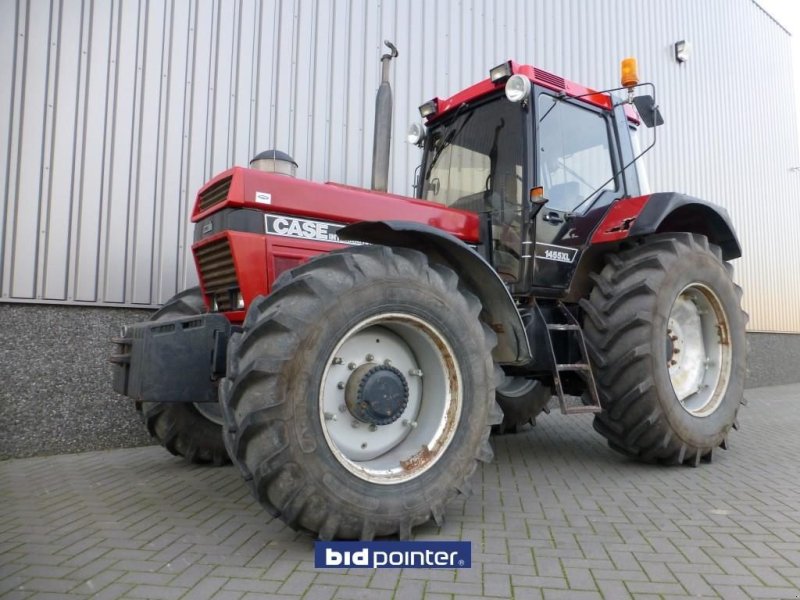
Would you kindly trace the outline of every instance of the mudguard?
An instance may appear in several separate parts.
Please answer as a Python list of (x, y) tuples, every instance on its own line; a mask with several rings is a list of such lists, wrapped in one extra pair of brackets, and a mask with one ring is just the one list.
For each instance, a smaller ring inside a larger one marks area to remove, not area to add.
[(399, 221), (364, 221), (344, 227), (336, 233), (340, 239), (414, 249), (425, 253), (431, 261), (447, 265), (456, 272), (464, 283), (480, 300), (484, 309), (484, 320), (498, 335), (498, 342), (493, 352), (493, 358), (499, 364), (520, 365), (530, 362), (532, 357), (531, 350), (521, 317), (514, 301), (505, 285), (490, 264), (472, 248), (457, 238), (431, 226), (415, 222)]
[(742, 254), (741, 247), (729, 216), (725, 209), (709, 202), (688, 195), (672, 192), (667, 192), (622, 199), (614, 204), (597, 227), (592, 238), (592, 244), (616, 241), (626, 238), (666, 232), (687, 232), (705, 235), (710, 242), (720, 247), (725, 260), (739, 258)]

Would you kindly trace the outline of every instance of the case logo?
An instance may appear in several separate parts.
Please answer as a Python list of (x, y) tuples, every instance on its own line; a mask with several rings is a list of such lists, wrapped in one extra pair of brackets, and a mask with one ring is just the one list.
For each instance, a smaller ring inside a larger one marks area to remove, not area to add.
[(360, 243), (340, 240), (337, 233), (345, 225), (317, 220), (268, 214), (265, 216), (266, 234), (294, 238), (333, 243), (353, 245), (360, 245)]

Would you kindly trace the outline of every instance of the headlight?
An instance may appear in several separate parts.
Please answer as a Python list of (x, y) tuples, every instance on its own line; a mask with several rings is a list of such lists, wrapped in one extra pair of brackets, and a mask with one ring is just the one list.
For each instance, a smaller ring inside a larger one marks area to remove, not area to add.
[(414, 145), (421, 146), (424, 140), (425, 136), (425, 131), (423, 126), (418, 123), (410, 123), (407, 133), (407, 142)]
[(531, 88), (530, 80), (526, 77), (520, 74), (516, 74), (509, 78), (505, 86), (505, 93), (507, 98), (511, 101), (517, 103), (524, 101), (529, 96)]

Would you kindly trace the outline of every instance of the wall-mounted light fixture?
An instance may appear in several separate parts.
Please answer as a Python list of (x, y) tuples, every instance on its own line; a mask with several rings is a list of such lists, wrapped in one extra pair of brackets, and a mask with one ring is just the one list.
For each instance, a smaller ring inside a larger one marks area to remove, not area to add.
[(692, 48), (691, 44), (687, 40), (682, 40), (675, 43), (674, 46), (675, 60), (679, 63), (683, 63), (687, 61), (690, 57)]

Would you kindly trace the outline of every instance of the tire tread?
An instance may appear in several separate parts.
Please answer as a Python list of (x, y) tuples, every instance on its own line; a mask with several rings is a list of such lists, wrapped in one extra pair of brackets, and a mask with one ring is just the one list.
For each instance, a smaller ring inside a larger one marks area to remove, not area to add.
[[(611, 449), (646, 462), (698, 465), (712, 451), (713, 447), (694, 447), (687, 444), (674, 433), (658, 403), (656, 386), (649, 371), (651, 356), (652, 319), (644, 308), (652, 305), (664, 277), (676, 260), (701, 253), (712, 257), (731, 274), (730, 264), (724, 262), (719, 248), (710, 244), (705, 236), (687, 233), (656, 234), (636, 246), (607, 256), (603, 270), (590, 276), (594, 285), (590, 296), (579, 302), (584, 314), (584, 332), (604, 411), (594, 417), (594, 429), (607, 439)], [(746, 323), (747, 315), (742, 310), (739, 315), (729, 315), (731, 319), (742, 318)], [(727, 445), (727, 427), (719, 443), (713, 445)], [(741, 299), (741, 288), (734, 284), (737, 299)], [(632, 377), (624, 377), (631, 372), (639, 375), (632, 381)]]

